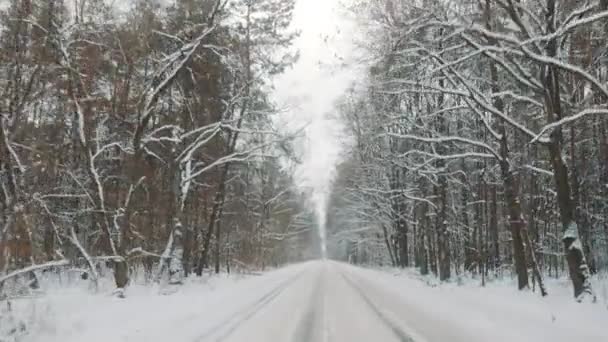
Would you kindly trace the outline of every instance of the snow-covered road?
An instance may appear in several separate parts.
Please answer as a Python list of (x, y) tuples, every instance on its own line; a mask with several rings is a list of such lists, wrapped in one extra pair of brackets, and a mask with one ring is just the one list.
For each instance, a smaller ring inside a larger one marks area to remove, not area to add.
[(370, 290), (366, 285), (362, 285), (358, 277), (339, 264), (327, 262), (313, 264), (298, 276), (270, 294), (270, 297), (264, 297), (264, 305), (251, 316), (247, 315), (233, 330), (211, 337), (209, 341), (237, 342), (242, 341), (282, 341), (305, 342), (346, 341), (352, 342), (383, 341), (387, 342), (412, 341), (411, 335), (383, 312), (365, 293)]
[[(441, 292), (408, 278), (396, 278), (388, 273), (363, 269), (340, 263), (326, 261), (310, 263), (299, 268), (297, 274), (286, 274), (285, 281), (269, 291), (258, 294), (259, 300), (241, 310), (211, 333), (206, 334), (196, 341), (257, 342), (365, 342), (373, 341), (390, 342), (454, 342), (571, 341), (576, 340), (606, 342), (608, 334), (597, 322), (608, 317), (605, 313), (596, 315), (604, 309), (598, 307), (592, 308), (575, 304), (570, 307), (571, 312), (558, 315), (552, 312), (555, 308), (537, 301), (533, 293), (530, 298), (523, 297), (520, 304), (500, 306), (499, 299), (488, 297), (488, 304), (480, 288), (478, 296), (469, 297), (465, 294)], [(571, 316), (578, 316), (580, 320), (572, 320)], [(469, 308), (466, 301), (472, 299)]]
[(188, 284), (172, 295), (154, 295), (134, 288), (125, 300), (113, 299), (103, 296), (86, 296), (66, 295), (51, 297), (36, 307), (44, 322), (37, 333), (26, 340), (36, 342), (168, 342), (199, 342), (214, 341), (237, 342), (390, 342), (394, 341), (439, 342), (586, 341), (608, 342), (608, 334), (603, 323), (608, 317), (602, 305), (583, 305), (574, 303), (571, 298), (553, 297), (552, 302), (542, 299), (534, 294), (475, 287), (430, 287), (414, 275), (369, 270), (329, 261), (319, 261), (296, 265), (236, 282), (214, 278), (217, 284)]

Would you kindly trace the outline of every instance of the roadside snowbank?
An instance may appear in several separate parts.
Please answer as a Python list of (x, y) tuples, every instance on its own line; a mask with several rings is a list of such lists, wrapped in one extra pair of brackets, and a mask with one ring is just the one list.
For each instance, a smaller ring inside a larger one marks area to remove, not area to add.
[[(307, 265), (304, 264), (266, 273), (262, 276), (222, 275), (199, 278), (191, 278), (174, 293), (167, 293), (167, 289), (161, 289), (156, 285), (152, 286), (134, 285), (129, 287), (126, 299), (119, 299), (112, 296), (109, 291), (92, 294), (83, 283), (62, 287), (56, 284), (47, 284), (45, 295), (35, 298), (23, 298), (11, 301), (12, 313), (9, 317), (6, 311), (6, 301), (0, 302), (0, 314), (5, 324), (0, 329), (0, 342), (60, 342), (181, 341), (195, 340), (200, 333), (224, 321), (244, 306), (250, 305), (287, 278), (302, 271)], [(180, 331), (181, 336), (174, 336), (175, 331)]]
[[(465, 281), (460, 284), (453, 283), (441, 284), (427, 277), (422, 277), (412, 270), (374, 270), (349, 267), (349, 272), (367, 282), (371, 283), (389, 293), (392, 300), (402, 303), (403, 312), (393, 313), (420, 336), (431, 336), (439, 329), (456, 334), (460, 331), (469, 331), (473, 337), (470, 341), (533, 341), (570, 342), (574, 341), (603, 342), (608, 341), (608, 330), (605, 325), (608, 320), (608, 310), (603, 299), (599, 297), (598, 304), (576, 303), (573, 298), (571, 290), (566, 281), (548, 281), (549, 297), (542, 298), (539, 294), (529, 291), (519, 292), (510, 281), (490, 283), (487, 287), (481, 287), (478, 280)], [(604, 286), (596, 278), (596, 289), (601, 297)], [(415, 316), (408, 321), (408, 312), (415, 312)]]

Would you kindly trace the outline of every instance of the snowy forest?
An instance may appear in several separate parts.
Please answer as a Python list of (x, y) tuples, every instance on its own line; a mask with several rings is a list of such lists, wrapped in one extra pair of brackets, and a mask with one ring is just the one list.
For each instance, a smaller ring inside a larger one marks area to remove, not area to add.
[(433, 274), (446, 281), (471, 273), (481, 282), (505, 276), (516, 277), (519, 289), (536, 287), (546, 296), (545, 277), (570, 277), (576, 299), (596, 298), (590, 280), (591, 275), (608, 271), (608, 1), (542, 0), (400, 1), (357, 1), (350, 7), (368, 37), (360, 42), (363, 63), (367, 63), (365, 78), (351, 86), (337, 104), (339, 117), (350, 140), (345, 159), (340, 163), (328, 212), (330, 242), (340, 256), (352, 262), (418, 268), (422, 274)]
[[(47, 289), (85, 285), (87, 298), (110, 291), (113, 300), (129, 302), (129, 287), (160, 288), (184, 305), (175, 311), (184, 314), (194, 284), (216, 283), (235, 273), (260, 277), (250, 283), (251, 316), (291, 286), (317, 300), (324, 291), (334, 291), (334, 299), (371, 306), (390, 298), (363, 268), (397, 270), (446, 284), (471, 281), (482, 286), (507, 279), (516, 298), (552, 297), (551, 280), (567, 280), (569, 302), (584, 308), (608, 292), (608, 0), (341, 0), (339, 13), (355, 23), (353, 58), (314, 62), (333, 72), (342, 69), (354, 74), (323, 120), (338, 134), (339, 161), (323, 167), (332, 177), (330, 185), (320, 190), (303, 183), (299, 171), (308, 160), (323, 156), (303, 152), (310, 127), (276, 99), (277, 79), (298, 65), (304, 45), (293, 17), (303, 0), (0, 0), (0, 342), (18, 335), (17, 313), (25, 307), (21, 298), (44, 296)], [(330, 305), (325, 302), (304, 315), (301, 342), (321, 340), (307, 335)], [(331, 50), (338, 33), (328, 32), (319, 38), (323, 49)], [(305, 260), (334, 259), (311, 266)], [(377, 318), (379, 309), (360, 311)]]
[(2, 294), (38, 286), (36, 275), (46, 271), (80, 272), (95, 284), (100, 277), (113, 276), (117, 290), (125, 289), (133, 272), (143, 272), (149, 280), (170, 276), (172, 282), (180, 282), (184, 276), (213, 270), (283, 264), (299, 256), (283, 241), (302, 209), (289, 167), (295, 158), (291, 142), (300, 132), (278, 131), (275, 118), (280, 111), (269, 99), (271, 77), (293, 64), (298, 54), (288, 48), (297, 32), (289, 29), (294, 1), (273, 0), (251, 1), (180, 0), (170, 4), (160, 1), (138, 0), (123, 8), (102, 0), (20, 0), (5, 2), (0, 14), (1, 133), (0, 138), (0, 287)]

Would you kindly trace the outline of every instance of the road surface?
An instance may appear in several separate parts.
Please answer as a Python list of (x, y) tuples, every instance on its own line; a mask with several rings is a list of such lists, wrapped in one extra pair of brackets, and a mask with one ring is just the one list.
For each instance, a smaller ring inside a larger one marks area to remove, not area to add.
[(437, 324), (442, 322), (437, 318), (427, 317), (415, 312), (408, 312), (406, 303), (401, 303), (396, 297), (357, 272), (356, 268), (333, 262), (315, 262), (309, 264), (296, 273), (287, 275), (285, 279), (273, 288), (259, 295), (257, 300), (240, 309), (228, 318), (199, 336), (195, 341), (250, 342), (364, 342), (377, 341), (382, 342), (471, 341), (473, 337), (466, 334), (461, 336), (445, 333)]
[(463, 286), (451, 285), (432, 287), (413, 273), (405, 273), (397, 277), (389, 272), (375, 271), (329, 261), (317, 261), (287, 267), (237, 281), (232, 277), (219, 276), (195, 279), (166, 294), (148, 286), (131, 288), (126, 299), (116, 299), (103, 294), (95, 295), (69, 291), (40, 298), (22, 308), (30, 307), (34, 309), (23, 316), (28, 322), (37, 317), (38, 325), (31, 324), (32, 336), (20, 342), (304, 342), (537, 342), (541, 341), (562, 342), (582, 341), (591, 342), (608, 342), (608, 333), (605, 328), (608, 313), (602, 305), (582, 305), (574, 302), (567, 290), (565, 297), (542, 298), (535, 293), (504, 289), (481, 288), (477, 285)]

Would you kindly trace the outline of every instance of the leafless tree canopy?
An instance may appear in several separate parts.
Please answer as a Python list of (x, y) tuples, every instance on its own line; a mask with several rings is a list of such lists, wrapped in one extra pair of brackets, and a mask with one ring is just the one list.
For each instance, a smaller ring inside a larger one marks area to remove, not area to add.
[(291, 142), (297, 133), (282, 133), (276, 129), (273, 118), (278, 111), (269, 99), (271, 76), (281, 72), (297, 58), (290, 46), (297, 33), (290, 30), (294, 1), (270, 0), (178, 0), (168, 7), (161, 1), (133, 0), (127, 8), (114, 8), (102, 0), (10, 0), (0, 13), (0, 286), (10, 283), (36, 285), (35, 271), (69, 267), (82, 269), (94, 283), (109, 266), (120, 292), (129, 282), (131, 272), (144, 269), (149, 279), (167, 277), (178, 284), (187, 273), (203, 273), (206, 268), (255, 267), (286, 262), (299, 257), (284, 241), (302, 208), (291, 178)]
[(424, 273), (432, 272), (445, 280), (470, 272), (484, 279), (511, 272), (517, 276), (520, 289), (539, 285), (544, 296), (543, 277), (569, 273), (577, 299), (595, 298), (589, 281), (590, 273), (608, 269), (608, 2), (591, 0), (529, 0), (413, 1), (381, 0), (355, 2), (352, 9), (367, 28), (367, 39), (363, 39), (364, 60), (369, 63), (367, 77), (342, 98), (340, 112), (353, 139), (351, 151), (340, 169), (330, 216), (335, 241), (346, 255), (360, 262), (388, 262), (405, 267), (416, 265)]

